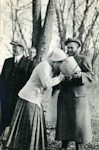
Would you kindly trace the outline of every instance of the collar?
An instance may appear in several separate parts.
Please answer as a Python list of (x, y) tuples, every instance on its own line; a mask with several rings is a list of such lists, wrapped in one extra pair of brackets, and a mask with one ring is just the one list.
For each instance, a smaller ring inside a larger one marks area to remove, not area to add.
[(20, 60), (23, 56), (23, 54), (20, 55), (16, 56), (15, 57), (15, 62), (19, 62)]

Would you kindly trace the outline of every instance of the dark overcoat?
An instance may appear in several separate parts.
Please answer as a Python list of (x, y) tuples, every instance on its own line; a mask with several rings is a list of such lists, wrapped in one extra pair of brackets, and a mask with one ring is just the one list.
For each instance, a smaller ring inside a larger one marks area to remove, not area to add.
[(89, 103), (87, 97), (87, 92), (86, 85), (87, 83), (92, 81), (93, 79), (92, 66), (90, 60), (85, 56), (76, 56), (75, 58), (78, 63), (79, 63), (80, 60), (80, 64), (79, 65), (82, 71), (82, 76), (79, 78), (73, 79), (70, 81), (65, 80), (61, 85), (61, 87), (58, 99), (57, 110), (57, 117), (56, 136), (56, 140), (60, 140), (61, 141), (63, 140), (81, 142), (90, 142), (92, 139), (91, 117), (90, 112)]
[(33, 68), (33, 62), (26, 57), (23, 56), (17, 64), (14, 63), (14, 58), (9, 58), (5, 60), (1, 74), (1, 86), (0, 84), (1, 90), (1, 108), (3, 128), (4, 128), (9, 125), (10, 125), (12, 117), (15, 107), (17, 99), (18, 92), (19, 92), (21, 88), (25, 85), (26, 82), (29, 78)]

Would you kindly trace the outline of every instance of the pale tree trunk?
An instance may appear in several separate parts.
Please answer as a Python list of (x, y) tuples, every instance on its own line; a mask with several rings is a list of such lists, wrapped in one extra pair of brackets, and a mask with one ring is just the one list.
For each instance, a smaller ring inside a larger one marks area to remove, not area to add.
[(57, 0), (49, 0), (49, 2), (47, 8), (45, 19), (42, 31), (40, 38), (40, 41), (38, 45), (39, 52), (38, 50), (37, 58), (39, 62), (46, 57), (47, 53), (48, 53), (49, 47), (51, 41), (53, 28), (53, 25), (55, 17), (55, 12), (56, 8)]
[(57, 7), (56, 11), (57, 17), (58, 27), (60, 38), (61, 50), (62, 48), (65, 52), (65, 40), (66, 32), (66, 28), (63, 15), (64, 10), (65, 6), (65, 0), (64, 2), (64, 6), (62, 11), (61, 6), (61, 4), (59, 5), (60, 7)]

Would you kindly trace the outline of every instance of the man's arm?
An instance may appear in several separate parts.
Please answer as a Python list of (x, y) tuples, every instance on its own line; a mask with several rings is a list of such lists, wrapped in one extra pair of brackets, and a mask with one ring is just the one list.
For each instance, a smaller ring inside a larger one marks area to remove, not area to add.
[(73, 75), (73, 79), (74, 79), (78, 80), (77, 79), (81, 80), (81, 83), (84, 84), (90, 82), (92, 82), (94, 77), (94, 74), (92, 69), (92, 65), (90, 59), (87, 58), (89, 57), (85, 57), (83, 61), (80, 66), (82, 71), (77, 73)]

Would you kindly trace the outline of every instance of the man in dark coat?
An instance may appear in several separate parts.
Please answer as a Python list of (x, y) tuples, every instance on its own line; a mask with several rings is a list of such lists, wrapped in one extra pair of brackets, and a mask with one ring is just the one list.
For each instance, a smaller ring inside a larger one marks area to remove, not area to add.
[(9, 58), (5, 60), (1, 74), (1, 99), (1, 106), (2, 124), (3, 130), (8, 126), (10, 125), (13, 114), (17, 100), (17, 97), (18, 93), (25, 84), (29, 78), (33, 68), (33, 62), (29, 59), (23, 55), (23, 50), (24, 50), (23, 46), (16, 42), (11, 42), (11, 43), (13, 46), (13, 57)]
[[(92, 139), (91, 117), (90, 112), (89, 103), (87, 97), (87, 92), (86, 85), (87, 83), (92, 81), (93, 79), (92, 67), (90, 59), (89, 60), (88, 56), (83, 56), (79, 54), (79, 50), (81, 45), (81, 42), (78, 40), (69, 38), (65, 43), (67, 47), (67, 53), (69, 56), (73, 56), (78, 64), (81, 70), (81, 71), (74, 73), (69, 77), (66, 77), (62, 84), (61, 82), (61, 87), (60, 92), (58, 97), (57, 112), (57, 117), (56, 136), (56, 140), (62, 141), (62, 150), (66, 150), (70, 141), (75, 141), (76, 143), (76, 150), (80, 149), (79, 148), (79, 145), (85, 142), (90, 142)], [(63, 71), (62, 69), (63, 73), (66, 73)]]

